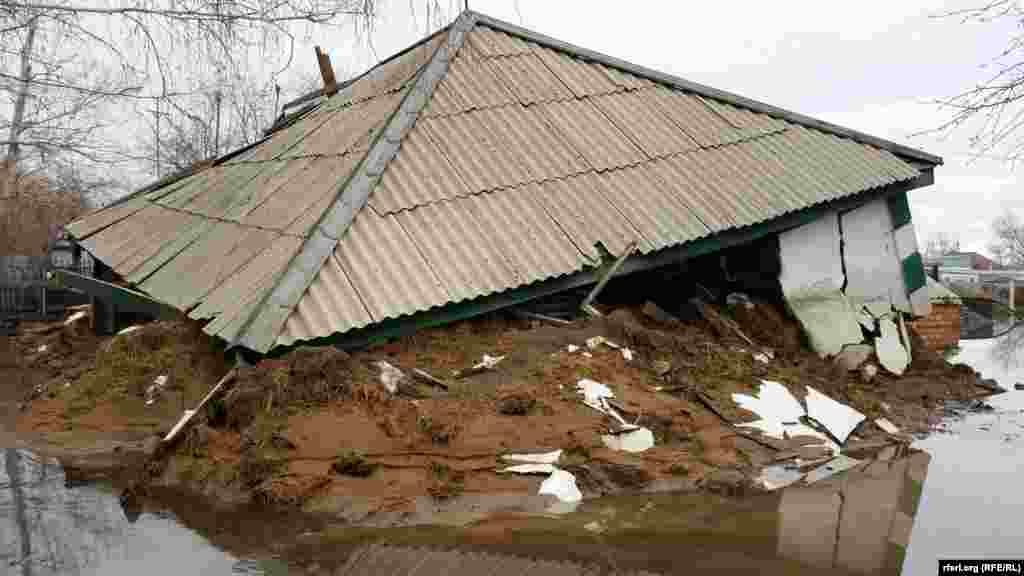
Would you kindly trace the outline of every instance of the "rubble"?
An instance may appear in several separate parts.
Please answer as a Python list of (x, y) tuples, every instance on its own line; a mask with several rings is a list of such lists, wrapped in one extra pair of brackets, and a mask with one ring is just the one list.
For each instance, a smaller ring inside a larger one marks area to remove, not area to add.
[(876, 354), (882, 367), (894, 374), (899, 375), (903, 374), (910, 362), (909, 354), (901, 342), (897, 325), (892, 319), (887, 316), (879, 319), (880, 336), (875, 342)]
[(842, 445), (851, 433), (865, 418), (863, 414), (824, 395), (808, 385), (806, 400), (807, 416), (822, 424)]

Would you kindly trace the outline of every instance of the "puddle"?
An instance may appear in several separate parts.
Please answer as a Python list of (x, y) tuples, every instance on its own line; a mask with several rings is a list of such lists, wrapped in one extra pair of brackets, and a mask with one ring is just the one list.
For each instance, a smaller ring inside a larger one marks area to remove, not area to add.
[(998, 338), (960, 341), (960, 353), (952, 360), (970, 365), (988, 378), (995, 378), (1008, 392), (984, 399), (992, 411), (957, 411), (939, 423), (939, 432), (916, 442), (914, 446), (931, 453), (932, 460), (904, 569), (904, 574), (935, 574), (937, 558), (1019, 558), (1024, 528), (1009, 510), (1024, 509), (1024, 391), (1014, 390), (1014, 383), (1024, 382), (1024, 326), (1018, 328)]
[(68, 487), (59, 463), (42, 459), (27, 450), (3, 449), (3, 461), (0, 465), (0, 573), (25, 576), (68, 575), (133, 575), (227, 574), (260, 575), (283, 574), (280, 561), (269, 559), (239, 558), (223, 551), (195, 532), (185, 527), (169, 513), (143, 513), (132, 521), (126, 516), (115, 493), (101, 486)]

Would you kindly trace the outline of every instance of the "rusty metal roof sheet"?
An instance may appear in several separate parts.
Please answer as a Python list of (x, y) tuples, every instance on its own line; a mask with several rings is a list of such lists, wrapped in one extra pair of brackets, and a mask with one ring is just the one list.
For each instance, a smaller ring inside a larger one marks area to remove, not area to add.
[(567, 51), (551, 38), (524, 36), (515, 29), (468, 11), (450, 28), (370, 71), (261, 143), (218, 164), (87, 216), (68, 227), (87, 249), (146, 292), (209, 323), (203, 328), (209, 333), (260, 352), (349, 331), (567, 275), (598, 265), (605, 249), (617, 255), (635, 240), (641, 253), (650, 253), (731, 229), (758, 223), (819, 203), (917, 177), (919, 170), (892, 152), (900, 146), (873, 146), (869, 137), (850, 138), (757, 106), (595, 54)]

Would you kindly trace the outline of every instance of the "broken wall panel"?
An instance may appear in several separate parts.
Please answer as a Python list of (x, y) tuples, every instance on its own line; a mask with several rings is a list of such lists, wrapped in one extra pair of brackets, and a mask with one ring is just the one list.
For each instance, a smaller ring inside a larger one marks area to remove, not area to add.
[(878, 199), (841, 215), (841, 232), (843, 240), (843, 256), (847, 281), (845, 293), (856, 311), (866, 305), (872, 310), (894, 306), (899, 310), (910, 311), (909, 302), (904, 286), (900, 262), (895, 249), (891, 219), (885, 199)]
[(844, 345), (861, 342), (863, 337), (855, 312), (842, 290), (845, 278), (842, 263), (838, 214), (830, 212), (818, 220), (782, 233), (779, 237), (781, 270), (779, 280), (787, 304), (806, 332), (812, 348), (822, 356), (839, 354)]

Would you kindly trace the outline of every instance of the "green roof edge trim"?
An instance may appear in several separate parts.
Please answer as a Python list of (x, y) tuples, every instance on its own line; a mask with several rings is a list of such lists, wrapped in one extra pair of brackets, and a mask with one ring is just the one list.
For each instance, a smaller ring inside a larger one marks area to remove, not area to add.
[(856, 141), (890, 151), (896, 155), (915, 159), (934, 165), (943, 165), (943, 159), (939, 156), (851, 129), (840, 126), (745, 97), (631, 63), (611, 56), (574, 45), (487, 15), (474, 13), (478, 23), (551, 48), (572, 54), (586, 60), (593, 61), (684, 90), (726, 102), (758, 112)]

